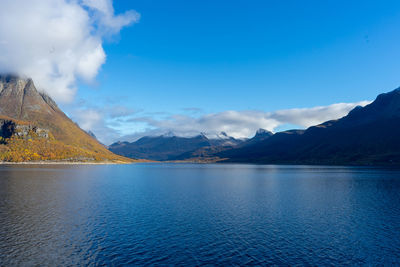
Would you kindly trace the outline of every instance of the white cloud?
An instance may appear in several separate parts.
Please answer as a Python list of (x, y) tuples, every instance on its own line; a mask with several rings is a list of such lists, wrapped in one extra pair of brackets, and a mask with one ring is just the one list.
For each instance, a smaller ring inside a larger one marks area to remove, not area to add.
[(355, 103), (341, 103), (317, 107), (280, 110), (272, 112), (254, 111), (227, 111), (199, 116), (177, 114), (173, 115), (154, 113), (146, 113), (142, 111), (137, 111), (118, 104), (99, 107), (89, 107), (85, 104), (78, 103), (69, 113), (72, 119), (78, 123), (82, 129), (94, 132), (100, 141), (107, 144), (120, 140), (125, 141), (133, 141), (143, 136), (150, 135), (159, 135), (171, 132), (179, 136), (192, 136), (197, 135), (202, 132), (210, 136), (215, 136), (223, 131), (236, 138), (243, 138), (252, 137), (259, 128), (274, 131), (285, 125), (296, 126), (300, 128), (306, 128), (329, 120), (336, 119), (344, 116), (357, 105), (364, 106), (370, 103), (370, 101), (363, 101)]
[(115, 119), (113, 118), (125, 117), (131, 115), (136, 112), (136, 111), (130, 108), (123, 106), (119, 105), (116, 105), (112, 106), (106, 110), (109, 115), (110, 118)]
[(84, 130), (88, 132), (90, 131), (95, 134), (99, 141), (105, 144), (109, 144), (121, 135), (114, 129), (107, 126), (106, 119), (101, 111), (101, 110), (89, 108), (84, 108), (82, 109), (76, 109), (70, 113), (73, 120)]
[(93, 10), (94, 12), (92, 18), (93, 23), (97, 25), (98, 29), (100, 29), (103, 34), (114, 34), (119, 32), (121, 28), (130, 24), (135, 21), (139, 21), (140, 15), (136, 11), (130, 10), (126, 11), (124, 14), (118, 15), (114, 15), (114, 9), (112, 3), (112, 1), (108, 0), (82, 0), (83, 5)]
[(318, 107), (280, 110), (273, 112), (251, 111), (227, 111), (216, 113), (208, 114), (198, 117), (194, 117), (186, 115), (174, 115), (160, 119), (156, 119), (150, 116), (135, 117), (123, 123), (136, 123), (141, 124), (145, 123), (147, 126), (147, 130), (140, 132), (136, 132), (119, 139), (131, 141), (145, 135), (157, 135), (172, 131), (174, 133), (179, 136), (191, 136), (196, 135), (202, 132), (212, 136), (224, 131), (229, 135), (238, 138), (250, 137), (255, 134), (256, 130), (260, 128), (272, 131), (283, 125), (295, 125), (301, 128), (306, 128), (326, 121), (343, 117), (352, 109), (356, 106), (364, 106), (370, 103), (370, 101), (363, 101), (355, 103), (341, 103)]
[(106, 105), (101, 107), (95, 106), (91, 106), (83, 100), (72, 106), (69, 106), (70, 109), (68, 113), (73, 121), (75, 121), (83, 130), (92, 132), (97, 136), (98, 140), (105, 144), (111, 143), (119, 137), (121, 136), (119, 130), (112, 126), (112, 122), (119, 119), (128, 117), (137, 112), (130, 108), (120, 105)]
[(71, 101), (75, 95), (77, 79), (82, 79), (86, 81), (90, 81), (95, 78), (101, 66), (106, 61), (106, 55), (102, 46), (104, 38), (116, 34), (125, 26), (138, 21), (139, 15), (134, 11), (129, 11), (123, 14), (115, 15), (111, 0), (2, 0), (0, 11), (0, 72), (13, 73), (33, 78), (38, 88), (47, 92), (57, 101), (66, 102)]
[(95, 126), (99, 124), (103, 119), (101, 115), (98, 111), (91, 109), (87, 109), (85, 110), (80, 110), (74, 114), (73, 115), (82, 129), (86, 131), (93, 130)]
[(277, 111), (269, 114), (268, 116), (280, 122), (280, 124), (292, 124), (301, 126), (305, 128), (315, 125), (319, 124), (326, 121), (339, 118), (345, 116), (351, 110), (356, 106), (364, 106), (372, 102), (370, 101), (362, 101), (355, 103), (339, 103), (326, 106), (319, 106), (311, 108), (290, 109), (282, 110)]

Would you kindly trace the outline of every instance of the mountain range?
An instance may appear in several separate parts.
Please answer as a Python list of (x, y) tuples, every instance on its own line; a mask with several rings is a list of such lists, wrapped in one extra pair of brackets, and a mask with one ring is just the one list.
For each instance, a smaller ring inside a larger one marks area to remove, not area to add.
[(325, 122), (304, 130), (291, 130), (275, 133), (260, 128), (253, 137), (248, 139), (232, 138), (222, 131), (219, 135), (209, 136), (202, 133), (193, 137), (181, 137), (170, 134), (158, 136), (145, 136), (134, 142), (117, 142), (107, 147), (99, 143), (92, 132), (86, 132), (64, 114), (53, 100), (46, 94), (37, 90), (32, 80), (12, 75), (0, 75), (0, 161), (18, 162), (25, 161), (45, 161), (132, 162), (136, 159), (163, 161), (222, 162), (277, 164), (318, 164), (351, 165), (400, 165), (400, 88), (378, 96), (372, 103), (363, 107), (358, 106), (342, 118)]
[(372, 103), (364, 107), (357, 106), (346, 116), (337, 120), (328, 121), (304, 130), (294, 130), (277, 133), (263, 141), (219, 153), (215, 156), (226, 159), (226, 162), (239, 162), (293, 164), (308, 164), (363, 165), (400, 165), (400, 88), (391, 92), (379, 95)]
[(0, 161), (9, 161), (13, 162), (50, 160), (55, 161), (84, 161), (95, 162), (99, 161), (126, 162), (131, 162), (131, 160), (115, 154), (110, 151), (89, 134), (81, 129), (60, 110), (55, 102), (46, 94), (37, 90), (32, 79), (26, 79), (11, 75), (0, 75)]
[(132, 158), (139, 158), (159, 161), (174, 160), (185, 160), (189, 158), (193, 160), (194, 158), (204, 159), (212, 157), (212, 154), (231, 148), (243, 143), (243, 140), (233, 138), (229, 136), (223, 132), (213, 138), (209, 138), (204, 133), (193, 137), (181, 137), (173, 135), (170, 133), (158, 136), (145, 136), (134, 142), (116, 142), (109, 146), (109, 150), (117, 154)]
[(116, 143), (110, 146), (111, 151), (125, 156), (161, 160), (209, 161), (274, 164), (307, 164), (362, 165), (400, 165), (400, 88), (391, 92), (379, 95), (372, 103), (364, 107), (359, 106), (350, 111), (345, 117), (335, 120), (328, 121), (304, 130), (289, 130), (273, 134), (265, 130), (260, 129), (253, 138), (245, 140), (231, 139), (235, 142), (228, 145), (219, 144), (203, 135), (187, 138), (172, 136), (144, 137), (133, 143), (125, 142)]

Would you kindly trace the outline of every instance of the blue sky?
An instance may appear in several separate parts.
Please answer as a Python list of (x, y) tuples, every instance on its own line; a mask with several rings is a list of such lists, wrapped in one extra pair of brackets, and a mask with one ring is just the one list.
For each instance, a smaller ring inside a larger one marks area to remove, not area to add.
[[(38, 27), (36, 32), (29, 28), (29, 33), (42, 36), (49, 46), (43, 55), (37, 56), (34, 48), (31, 57), (41, 63), (50, 50), (60, 54), (58, 59), (46, 59), (64, 74), (64, 84), (54, 92), (57, 83), (47, 83), (45, 78), (57, 76), (53, 69), (42, 75), (36, 64), (29, 70), (17, 71), (35, 78), (40, 88), (49, 92), (66, 112), (86, 130), (93, 130), (105, 144), (120, 139), (133, 139), (146, 134), (158, 134), (170, 130), (185, 135), (201, 131), (212, 132), (223, 130), (238, 137), (252, 134), (258, 126), (274, 131), (295, 127), (303, 128), (323, 120), (341, 117), (361, 101), (372, 100), (380, 93), (400, 87), (400, 1), (339, 1), (225, 0), (169, 0), (125, 0), (37, 1), (14, 0), (28, 5), (41, 6), (31, 16), (42, 16), (44, 26), (52, 23), (60, 16), (61, 25), (74, 22), (80, 15), (81, 23), (59, 31), (66, 35), (82, 26), (82, 32), (71, 36), (71, 43), (43, 31), (47, 27)], [(33, 47), (32, 38), (15, 39), (15, 45), (9, 40), (0, 38), (0, 49), (10, 43), (11, 50), (19, 43), (28, 42), (23, 48)], [(81, 68), (81, 61), (64, 66), (65, 55), (70, 62), (74, 57), (68, 57), (71, 50), (77, 58), (94, 58), (93, 62), (84, 62), (90, 71)], [(12, 61), (5, 57), (5, 62), (0, 61), (0, 69), (8, 70)], [(72, 19), (68, 16), (71, 12), (59, 15), (59, 10), (72, 8), (76, 9)], [(0, 36), (9, 36), (6, 31), (12, 27), (0, 28)], [(15, 2), (7, 0), (3, 7), (4, 12)], [(81, 36), (91, 40), (85, 51), (79, 47), (88, 43)], [(26, 9), (20, 16), (22, 22), (31, 9)], [(58, 6), (49, 7), (48, 12), (39, 13), (57, 1)], [(281, 120), (283, 112), (292, 115)], [(89, 22), (82, 16), (87, 10)], [(88, 35), (86, 28), (96, 32)], [(76, 83), (75, 76), (84, 77)], [(3, 15), (0, 22), (7, 25)], [(67, 47), (75, 41), (79, 45)], [(330, 108), (317, 109), (317, 105)], [(52, 19), (46, 23), (46, 15)], [(28, 61), (21, 60), (22, 67)], [(140, 14), (140, 18), (132, 10)]]
[[(133, 8), (142, 16), (137, 24), (123, 29), (118, 37), (106, 43), (104, 47), (108, 59), (98, 75), (96, 84), (91, 86), (80, 85), (78, 97), (100, 101), (119, 100), (121, 104), (138, 111), (155, 112), (185, 113), (185, 108), (199, 108), (205, 113), (213, 113), (228, 110), (255, 110), (270, 111), (294, 108), (303, 108), (343, 102), (355, 102), (363, 100), (373, 100), (377, 94), (393, 89), (400, 85), (400, 1), (385, 1), (384, 5), (376, 1), (165, 1), (146, 0), (125, 1), (114, 1), (116, 14)], [(136, 127), (131, 125), (127, 131), (134, 131)]]
[(400, 84), (400, 50), (398, 46), (400, 39), (400, 1), (388, 1), (379, 5), (377, 1), (153, 1), (119, 1), (113, 2), (117, 13), (133, 8), (142, 15), (139, 23), (124, 29), (116, 40), (105, 44), (107, 61), (97, 78), (97, 84), (79, 91), (79, 96), (86, 98), (95, 96), (108, 97), (123, 97), (123, 103), (134, 108), (154, 112), (158, 111), (181, 112), (181, 108), (198, 107), (210, 112), (253, 109), (270, 111), (278, 109), (332, 104), (338, 102), (351, 102), (374, 98), (379, 93), (393, 89)]

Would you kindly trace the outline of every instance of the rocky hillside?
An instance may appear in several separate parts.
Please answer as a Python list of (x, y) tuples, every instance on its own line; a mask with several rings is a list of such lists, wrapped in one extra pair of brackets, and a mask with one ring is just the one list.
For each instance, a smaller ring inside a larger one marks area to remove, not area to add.
[(126, 162), (130, 160), (114, 154), (107, 149), (91, 136), (81, 129), (64, 114), (50, 97), (44, 93), (38, 91), (31, 79), (25, 79), (11, 75), (0, 75), (0, 160), (16, 162), (25, 161), (51, 160), (72, 161), (117, 161)]

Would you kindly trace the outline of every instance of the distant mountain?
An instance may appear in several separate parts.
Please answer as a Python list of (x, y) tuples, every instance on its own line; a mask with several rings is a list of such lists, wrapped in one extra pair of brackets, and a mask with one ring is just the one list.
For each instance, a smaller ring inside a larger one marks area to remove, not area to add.
[(391, 92), (379, 95), (374, 102), (364, 107), (356, 107), (346, 116), (340, 119), (328, 121), (304, 130), (292, 130), (274, 133), (261, 129), (257, 131), (254, 137), (246, 140), (239, 140), (222, 133), (212, 138), (202, 135), (190, 138), (171, 136), (145, 137), (133, 143), (126, 142), (113, 144), (110, 149), (116, 153), (131, 157), (161, 160), (189, 160), (235, 162), (278, 164), (290, 164), (379, 165), (400, 165), (400, 158), (400, 88)]
[(159, 136), (145, 136), (136, 141), (131, 143), (127, 142), (118, 142), (109, 146), (109, 150), (117, 154), (132, 158), (139, 158), (159, 161), (172, 159), (177, 156), (188, 151), (192, 151), (202, 147), (211, 146), (209, 140), (203, 135), (187, 138), (168, 135), (163, 135)]
[(273, 135), (273, 133), (267, 130), (263, 129), (258, 129), (253, 137), (249, 139), (245, 141), (247, 142), (242, 143), (241, 146), (246, 146), (252, 144), (254, 144), (261, 141), (265, 140), (269, 138)]
[(222, 131), (218, 134), (214, 136), (207, 136), (207, 137), (212, 145), (213, 146), (235, 146), (244, 142), (246, 140), (242, 139), (237, 139), (228, 135), (227, 134), (227, 133)]
[(206, 135), (202, 134), (192, 137), (180, 137), (176, 136), (171, 133), (159, 136), (145, 136), (134, 142), (117, 142), (109, 146), (109, 150), (117, 154), (132, 158), (137, 158), (161, 161), (172, 160), (183, 160), (200, 157), (204, 158), (210, 154), (222, 151), (225, 148), (229, 148), (244, 141), (242, 141), (229, 136), (224, 133), (222, 133), (213, 139), (208, 138)]
[(115, 155), (100, 144), (91, 136), (81, 129), (64, 114), (50, 97), (44, 93), (38, 92), (32, 80), (26, 79), (11, 75), (0, 75), (0, 161), (21, 161), (44, 160), (91, 161), (127, 161), (128, 159)]
[(328, 121), (319, 125), (311, 127), (306, 130), (294, 130), (277, 133), (267, 139), (215, 154), (215, 156), (226, 159), (227, 162), (279, 163), (296, 164), (329, 164), (362, 165), (384, 165), (389, 164), (400, 165), (400, 88), (391, 92), (379, 95), (374, 102), (364, 107), (356, 107), (346, 116), (337, 120)]
[(328, 121), (304, 130), (292, 130), (274, 133), (261, 129), (257, 131), (254, 137), (246, 140), (241, 140), (230, 137), (224, 132), (210, 138), (203, 134), (190, 138), (172, 136), (144, 137), (133, 143), (126, 142), (113, 144), (109, 147), (115, 153), (130, 157), (160, 160), (187, 160), (237, 162), (274, 164), (302, 164), (367, 165), (400, 165), (400, 88), (391, 92), (379, 95), (374, 102), (364, 107), (356, 107), (346, 116), (340, 119)]
[(97, 138), (95, 134), (91, 131), (89, 130), (90, 131), (86, 131), (90, 136), (97, 140)]

